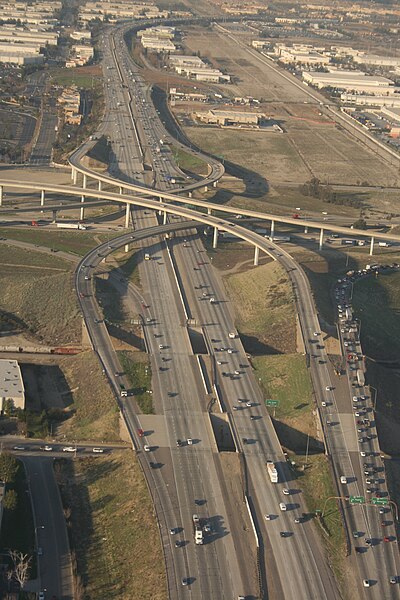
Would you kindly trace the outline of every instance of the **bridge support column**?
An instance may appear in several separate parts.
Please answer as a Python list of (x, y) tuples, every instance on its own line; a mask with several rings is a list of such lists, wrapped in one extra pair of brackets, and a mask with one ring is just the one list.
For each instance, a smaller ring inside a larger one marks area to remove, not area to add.
[(370, 248), (370, 250), (369, 255), (371, 256), (373, 255), (374, 243), (374, 237), (371, 237)]
[(208, 215), (212, 215), (212, 209), (211, 208), (207, 208), (207, 213)]
[(307, 234), (308, 233), (308, 229), (307, 225), (304, 229), (304, 233)]
[(165, 210), (163, 213), (163, 223), (164, 225), (167, 224), (167, 213)]
[(192, 198), (192, 192), (189, 191), (188, 193), (188, 197), (191, 198)]
[(271, 227), (270, 236), (272, 241), (273, 241), (274, 235), (275, 223), (273, 219), (271, 222)]
[(98, 191), (102, 191), (102, 181), (100, 180), (98, 180)]
[(213, 187), (216, 188), (217, 186), (217, 181), (214, 181), (213, 183)]
[(207, 184), (204, 188), (204, 192), (208, 192), (208, 187)]
[(125, 222), (125, 227), (126, 229), (129, 228), (130, 210), (130, 205), (128, 202), (126, 205)]
[(83, 177), (83, 186), (81, 186), (85, 189), (87, 186), (87, 176), (84, 172)]
[(71, 178), (74, 182), (76, 176), (75, 169), (73, 166), (71, 169)]
[(44, 206), (45, 202), (45, 190), (41, 190), (41, 206)]
[(324, 230), (325, 229), (321, 228), (319, 240), (319, 251), (321, 251), (323, 246), (323, 242)]
[[(81, 206), (80, 211), (80, 221), (83, 221), (84, 219), (84, 206)], [(83, 205), (85, 201), (85, 197), (83, 194), (81, 198), (81, 202)]]
[(215, 249), (217, 248), (218, 236), (218, 228), (216, 227), (214, 228), (213, 237), (213, 248)]
[(77, 171), (75, 168), (73, 171), (73, 184), (76, 185), (77, 183)]
[(52, 212), (53, 216), (53, 221), (51, 222), (56, 223), (57, 221), (57, 210), (53, 210)]
[(121, 185), (119, 188), (119, 194), (122, 195), (123, 193), (123, 188)]
[(1, 184), (0, 189), (0, 206), (2, 206), (3, 202), (3, 187)]
[(254, 266), (258, 266), (259, 262), (259, 249), (256, 245), (254, 255)]
[(125, 253), (129, 252), (129, 244), (126, 244), (124, 247), (124, 249)]

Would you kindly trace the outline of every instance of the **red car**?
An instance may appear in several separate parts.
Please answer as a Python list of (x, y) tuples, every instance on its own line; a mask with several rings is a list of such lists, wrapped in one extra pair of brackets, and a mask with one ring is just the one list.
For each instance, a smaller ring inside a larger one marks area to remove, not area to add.
[(139, 437), (143, 437), (144, 435), (144, 430), (140, 428), (140, 429), (137, 430), (137, 432), (139, 436)]

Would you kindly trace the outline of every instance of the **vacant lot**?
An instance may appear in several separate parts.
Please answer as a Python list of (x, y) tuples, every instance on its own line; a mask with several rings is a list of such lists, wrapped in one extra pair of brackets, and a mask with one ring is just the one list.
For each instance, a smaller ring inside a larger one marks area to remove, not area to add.
[(163, 556), (153, 508), (142, 473), (134, 455), (128, 450), (108, 457), (88, 458), (77, 461), (59, 461), (55, 468), (60, 483), (64, 507), (70, 515), (68, 521), (73, 550), (77, 559), (77, 569), (83, 585), (85, 600), (149, 600), (166, 600), (167, 596)]
[(0, 301), (1, 321), (6, 329), (10, 329), (10, 322), (14, 322), (18, 331), (32, 334), (36, 338), (49, 344), (56, 345), (79, 342), (81, 323), (74, 290), (70, 263), (52, 256), (48, 257), (42, 254), (37, 254), (18, 248), (0, 245), (0, 282), (2, 290)]
[(275, 261), (243, 273), (228, 275), (225, 280), (229, 295), (235, 307), (237, 327), (248, 351), (258, 354), (293, 352), (296, 346), (296, 336), (295, 317), (292, 290), (285, 271)]
[(64, 401), (67, 408), (65, 413), (71, 417), (58, 428), (57, 434), (71, 440), (88, 440), (115, 441), (119, 440), (119, 412), (115, 398), (109, 387), (108, 381), (103, 373), (99, 362), (94, 352), (88, 351), (76, 356), (63, 359), (60, 366), (66, 381), (66, 387), (63, 382)]

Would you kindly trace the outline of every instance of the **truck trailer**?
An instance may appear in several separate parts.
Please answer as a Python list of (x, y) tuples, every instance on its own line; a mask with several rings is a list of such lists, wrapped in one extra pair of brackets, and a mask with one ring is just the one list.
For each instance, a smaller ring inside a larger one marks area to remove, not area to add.
[(61, 229), (69, 229), (82, 230), (86, 230), (87, 228), (86, 226), (80, 223), (57, 223), (56, 226)]
[(267, 469), (270, 479), (272, 483), (278, 483), (278, 473), (274, 463), (271, 461), (269, 461), (265, 464), (267, 464)]

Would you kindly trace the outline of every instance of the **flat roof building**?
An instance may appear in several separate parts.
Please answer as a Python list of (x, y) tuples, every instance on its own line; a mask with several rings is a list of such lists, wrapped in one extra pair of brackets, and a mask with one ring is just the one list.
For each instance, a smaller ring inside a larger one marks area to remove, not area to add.
[(342, 93), (340, 97), (342, 102), (354, 105), (361, 106), (396, 107), (400, 107), (400, 94), (393, 94), (389, 96), (381, 95), (369, 95), (346, 93)]
[(326, 73), (313, 71), (303, 71), (302, 74), (304, 81), (320, 89), (327, 87), (372, 94), (387, 94), (395, 93), (399, 88), (395, 87), (393, 81), (385, 77), (379, 76), (371, 76), (359, 71), (346, 71), (339, 70)]
[(400, 104), (399, 102), (399, 107), (395, 108), (396, 107), (382, 107), (381, 113), (387, 118), (395, 121), (400, 122)]
[(25, 389), (19, 364), (16, 360), (2, 359), (0, 361), (0, 411), (4, 411), (6, 404), (10, 401), (13, 407), (24, 409), (25, 407)]
[(199, 120), (208, 124), (214, 124), (222, 126), (245, 125), (259, 126), (266, 115), (259, 113), (239, 111), (210, 110), (206, 112), (197, 112), (195, 117)]

